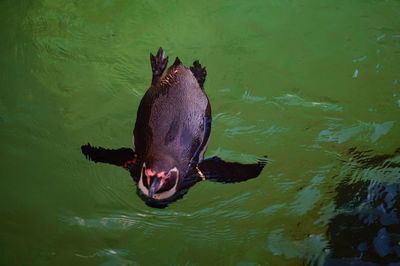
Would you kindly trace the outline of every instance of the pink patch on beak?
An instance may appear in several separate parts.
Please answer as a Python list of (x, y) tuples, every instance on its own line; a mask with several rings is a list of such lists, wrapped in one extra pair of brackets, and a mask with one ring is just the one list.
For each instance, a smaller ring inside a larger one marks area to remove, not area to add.
[(160, 188), (164, 185), (166, 181), (165, 182), (165, 178), (162, 178), (160, 182), (159, 187)]
[(150, 169), (146, 169), (145, 171), (145, 175), (148, 177), (153, 176), (157, 173), (156, 172)]
[(164, 179), (168, 177), (167, 176), (164, 171), (159, 173), (158, 172), (157, 177)]
[(145, 174), (147, 178), (147, 183), (150, 187), (151, 184), (150, 183), (150, 177), (155, 175), (156, 173), (156, 172), (150, 169), (146, 169), (145, 172)]

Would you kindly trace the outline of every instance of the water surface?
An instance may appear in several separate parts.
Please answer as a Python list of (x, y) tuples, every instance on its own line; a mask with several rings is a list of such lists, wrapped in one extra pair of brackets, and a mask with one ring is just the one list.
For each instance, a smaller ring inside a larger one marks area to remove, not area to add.
[[(145, 265), (167, 264), (182, 265), (287, 265), (315, 264), (338, 265), (344, 264), (375, 265), (400, 262), (399, 208), (400, 204), (400, 1), (316, 1), (111, 1), (5, 1), (0, 2), (0, 63), (0, 89), (1, 235), (0, 262), (5, 265)], [(207, 156), (218, 155), (226, 160), (252, 162), (262, 155), (269, 155), (269, 163), (259, 178), (243, 183), (229, 185), (207, 182), (196, 185), (183, 199), (162, 210), (148, 208), (136, 195), (134, 183), (124, 169), (89, 162), (80, 154), (80, 145), (87, 143), (111, 148), (130, 147), (137, 106), (151, 80), (149, 53), (157, 50), (161, 45), (172, 59), (178, 55), (187, 66), (197, 59), (207, 67), (208, 75), (205, 86), (213, 107), (213, 128)]]

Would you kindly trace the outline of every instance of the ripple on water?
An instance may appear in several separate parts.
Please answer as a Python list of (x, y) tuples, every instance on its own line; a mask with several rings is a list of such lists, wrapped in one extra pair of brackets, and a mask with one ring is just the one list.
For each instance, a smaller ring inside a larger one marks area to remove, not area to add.
[(340, 144), (346, 142), (351, 139), (354, 138), (361, 141), (370, 142), (374, 143), (378, 140), (383, 136), (389, 133), (395, 122), (393, 121), (389, 121), (380, 123), (374, 122), (368, 122), (358, 121), (357, 123), (348, 127), (343, 128), (343, 126), (336, 123), (331, 122), (327, 129), (322, 130), (319, 134), (317, 138), (318, 141), (327, 142), (336, 142)]
[(224, 160), (238, 161), (244, 163), (255, 163), (258, 159), (262, 159), (262, 157), (254, 154), (244, 153), (243, 152), (239, 153), (238, 151), (227, 149), (221, 147), (217, 147), (216, 149), (208, 151), (207, 156), (208, 157), (218, 156), (222, 158), (224, 158)]
[(224, 130), (226, 136), (230, 136), (231, 137), (235, 135), (249, 135), (258, 133), (261, 130), (254, 125), (251, 125), (247, 126), (239, 126), (227, 129)]
[(97, 257), (104, 258), (106, 258), (106, 261), (101, 265), (134, 265), (133, 261), (123, 258), (125, 257), (129, 255), (130, 255), (130, 251), (123, 249), (115, 249), (105, 248), (90, 254), (75, 253), (75, 256), (79, 257), (83, 259), (89, 259)]
[(302, 257), (305, 255), (308, 261), (313, 261), (316, 265), (316, 262), (320, 259), (322, 260), (320, 251), (328, 246), (328, 241), (325, 240), (325, 236), (322, 234), (311, 234), (306, 238), (293, 241), (290, 236), (287, 236), (288, 233), (283, 229), (276, 229), (270, 233), (267, 242), (266, 248), (275, 255), (283, 255), (287, 258), (291, 258)]
[(253, 95), (248, 91), (246, 90), (242, 97), (242, 99), (246, 102), (254, 103), (257, 102), (262, 102), (266, 100), (267, 98), (264, 96), (257, 96)]
[[(215, 240), (219, 239), (234, 240), (240, 239), (240, 234), (235, 231), (234, 226), (239, 225), (251, 218), (255, 214), (248, 210), (238, 208), (243, 202), (252, 197), (251, 192), (244, 192), (229, 198), (226, 200), (219, 201), (216, 205), (194, 208), (194, 211), (177, 211), (165, 209), (161, 210), (147, 208), (122, 214), (114, 214), (114, 211), (108, 215), (103, 215), (99, 217), (65, 216), (60, 219), (70, 226), (75, 226), (93, 229), (109, 230), (114, 231), (124, 231), (129, 232), (133, 230), (139, 230), (146, 235), (152, 235), (172, 230), (173, 233), (177, 228), (183, 234), (191, 239), (204, 240)], [(221, 219), (226, 222), (221, 223)]]
[[(72, 217), (63, 217), (60, 219), (70, 226), (77, 226), (92, 229), (103, 229), (114, 231), (124, 231), (129, 232), (133, 230), (142, 232), (143, 234), (151, 236), (161, 232), (165, 232), (172, 229), (171, 233), (180, 227), (180, 233), (198, 240), (228, 239), (232, 240), (237, 239), (237, 235), (232, 230), (231, 224), (228, 223), (221, 225), (216, 218), (222, 217), (238, 219), (246, 219), (248, 213), (232, 210), (218, 211), (214, 209), (205, 209), (205, 213), (211, 213), (214, 215), (194, 216), (184, 214), (183, 216), (177, 213), (177, 215), (169, 215), (145, 216), (137, 214), (125, 215), (111, 215), (107, 217), (89, 218), (85, 218), (76, 216)], [(199, 219), (203, 221), (201, 224), (198, 223)]]
[(273, 99), (278, 103), (291, 106), (300, 106), (310, 108), (317, 108), (323, 111), (336, 111), (338, 112), (343, 111), (343, 107), (340, 106), (336, 104), (327, 102), (311, 101), (307, 101), (295, 94), (284, 94), (286, 95), (274, 97), (276, 98)]
[(373, 181), (391, 183), (396, 183), (400, 182), (400, 155), (398, 155), (400, 149), (396, 150), (397, 155), (384, 155), (378, 156), (374, 154), (372, 150), (366, 151), (358, 151), (355, 147), (349, 152), (352, 156), (345, 163), (341, 170), (341, 175), (346, 176), (346, 177), (351, 176), (352, 182), (365, 181)]
[(236, 115), (234, 115), (227, 113), (225, 113), (221, 112), (223, 113), (218, 113), (213, 116), (213, 121), (217, 121), (223, 123), (224, 125), (231, 126), (239, 125), (239, 124), (244, 122), (245, 120), (240, 118)]
[(335, 103), (330, 102), (326, 101), (321, 101), (315, 100), (313, 101), (307, 100), (296, 94), (287, 93), (280, 96), (269, 97), (252, 95), (250, 91), (246, 91), (242, 97), (245, 102), (254, 103), (261, 103), (263, 102), (267, 104), (272, 104), (278, 106), (297, 106), (309, 108), (316, 108), (323, 111), (332, 111), (341, 112), (343, 111), (343, 107)]

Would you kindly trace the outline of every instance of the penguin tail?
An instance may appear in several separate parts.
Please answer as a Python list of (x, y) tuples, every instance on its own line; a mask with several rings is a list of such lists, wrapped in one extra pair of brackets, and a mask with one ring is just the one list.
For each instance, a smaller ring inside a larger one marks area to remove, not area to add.
[(180, 66), (178, 65), (182, 64), (181, 59), (180, 61), (179, 57), (176, 57), (175, 61), (172, 66), (175, 67)]

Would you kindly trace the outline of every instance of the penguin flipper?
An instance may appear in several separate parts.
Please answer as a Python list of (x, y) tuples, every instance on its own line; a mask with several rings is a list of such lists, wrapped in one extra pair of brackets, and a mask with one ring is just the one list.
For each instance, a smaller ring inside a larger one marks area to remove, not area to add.
[(113, 164), (113, 165), (120, 166), (127, 168), (128, 164), (132, 162), (132, 161), (136, 161), (137, 155), (132, 149), (128, 148), (112, 149), (108, 149), (100, 147), (93, 147), (89, 143), (81, 146), (81, 150), (84, 155), (88, 159), (97, 163), (98, 162)]
[(259, 160), (259, 162), (254, 164), (243, 164), (235, 162), (227, 162), (215, 156), (211, 158), (206, 159), (199, 163), (198, 168), (204, 176), (206, 180), (225, 183), (231, 183), (240, 182), (257, 177), (261, 172), (266, 164), (266, 160), (264, 159)]
[(150, 58), (152, 69), (152, 84), (155, 84), (160, 77), (161, 77), (167, 66), (168, 62), (168, 57), (165, 57), (165, 53), (163, 49), (160, 47), (155, 57), (151, 52), (150, 54)]
[(190, 67), (190, 69), (193, 74), (198, 82), (200, 87), (203, 89), (204, 89), (204, 83), (206, 78), (207, 72), (205, 67), (202, 67), (198, 60), (197, 60), (193, 62), (193, 66)]

